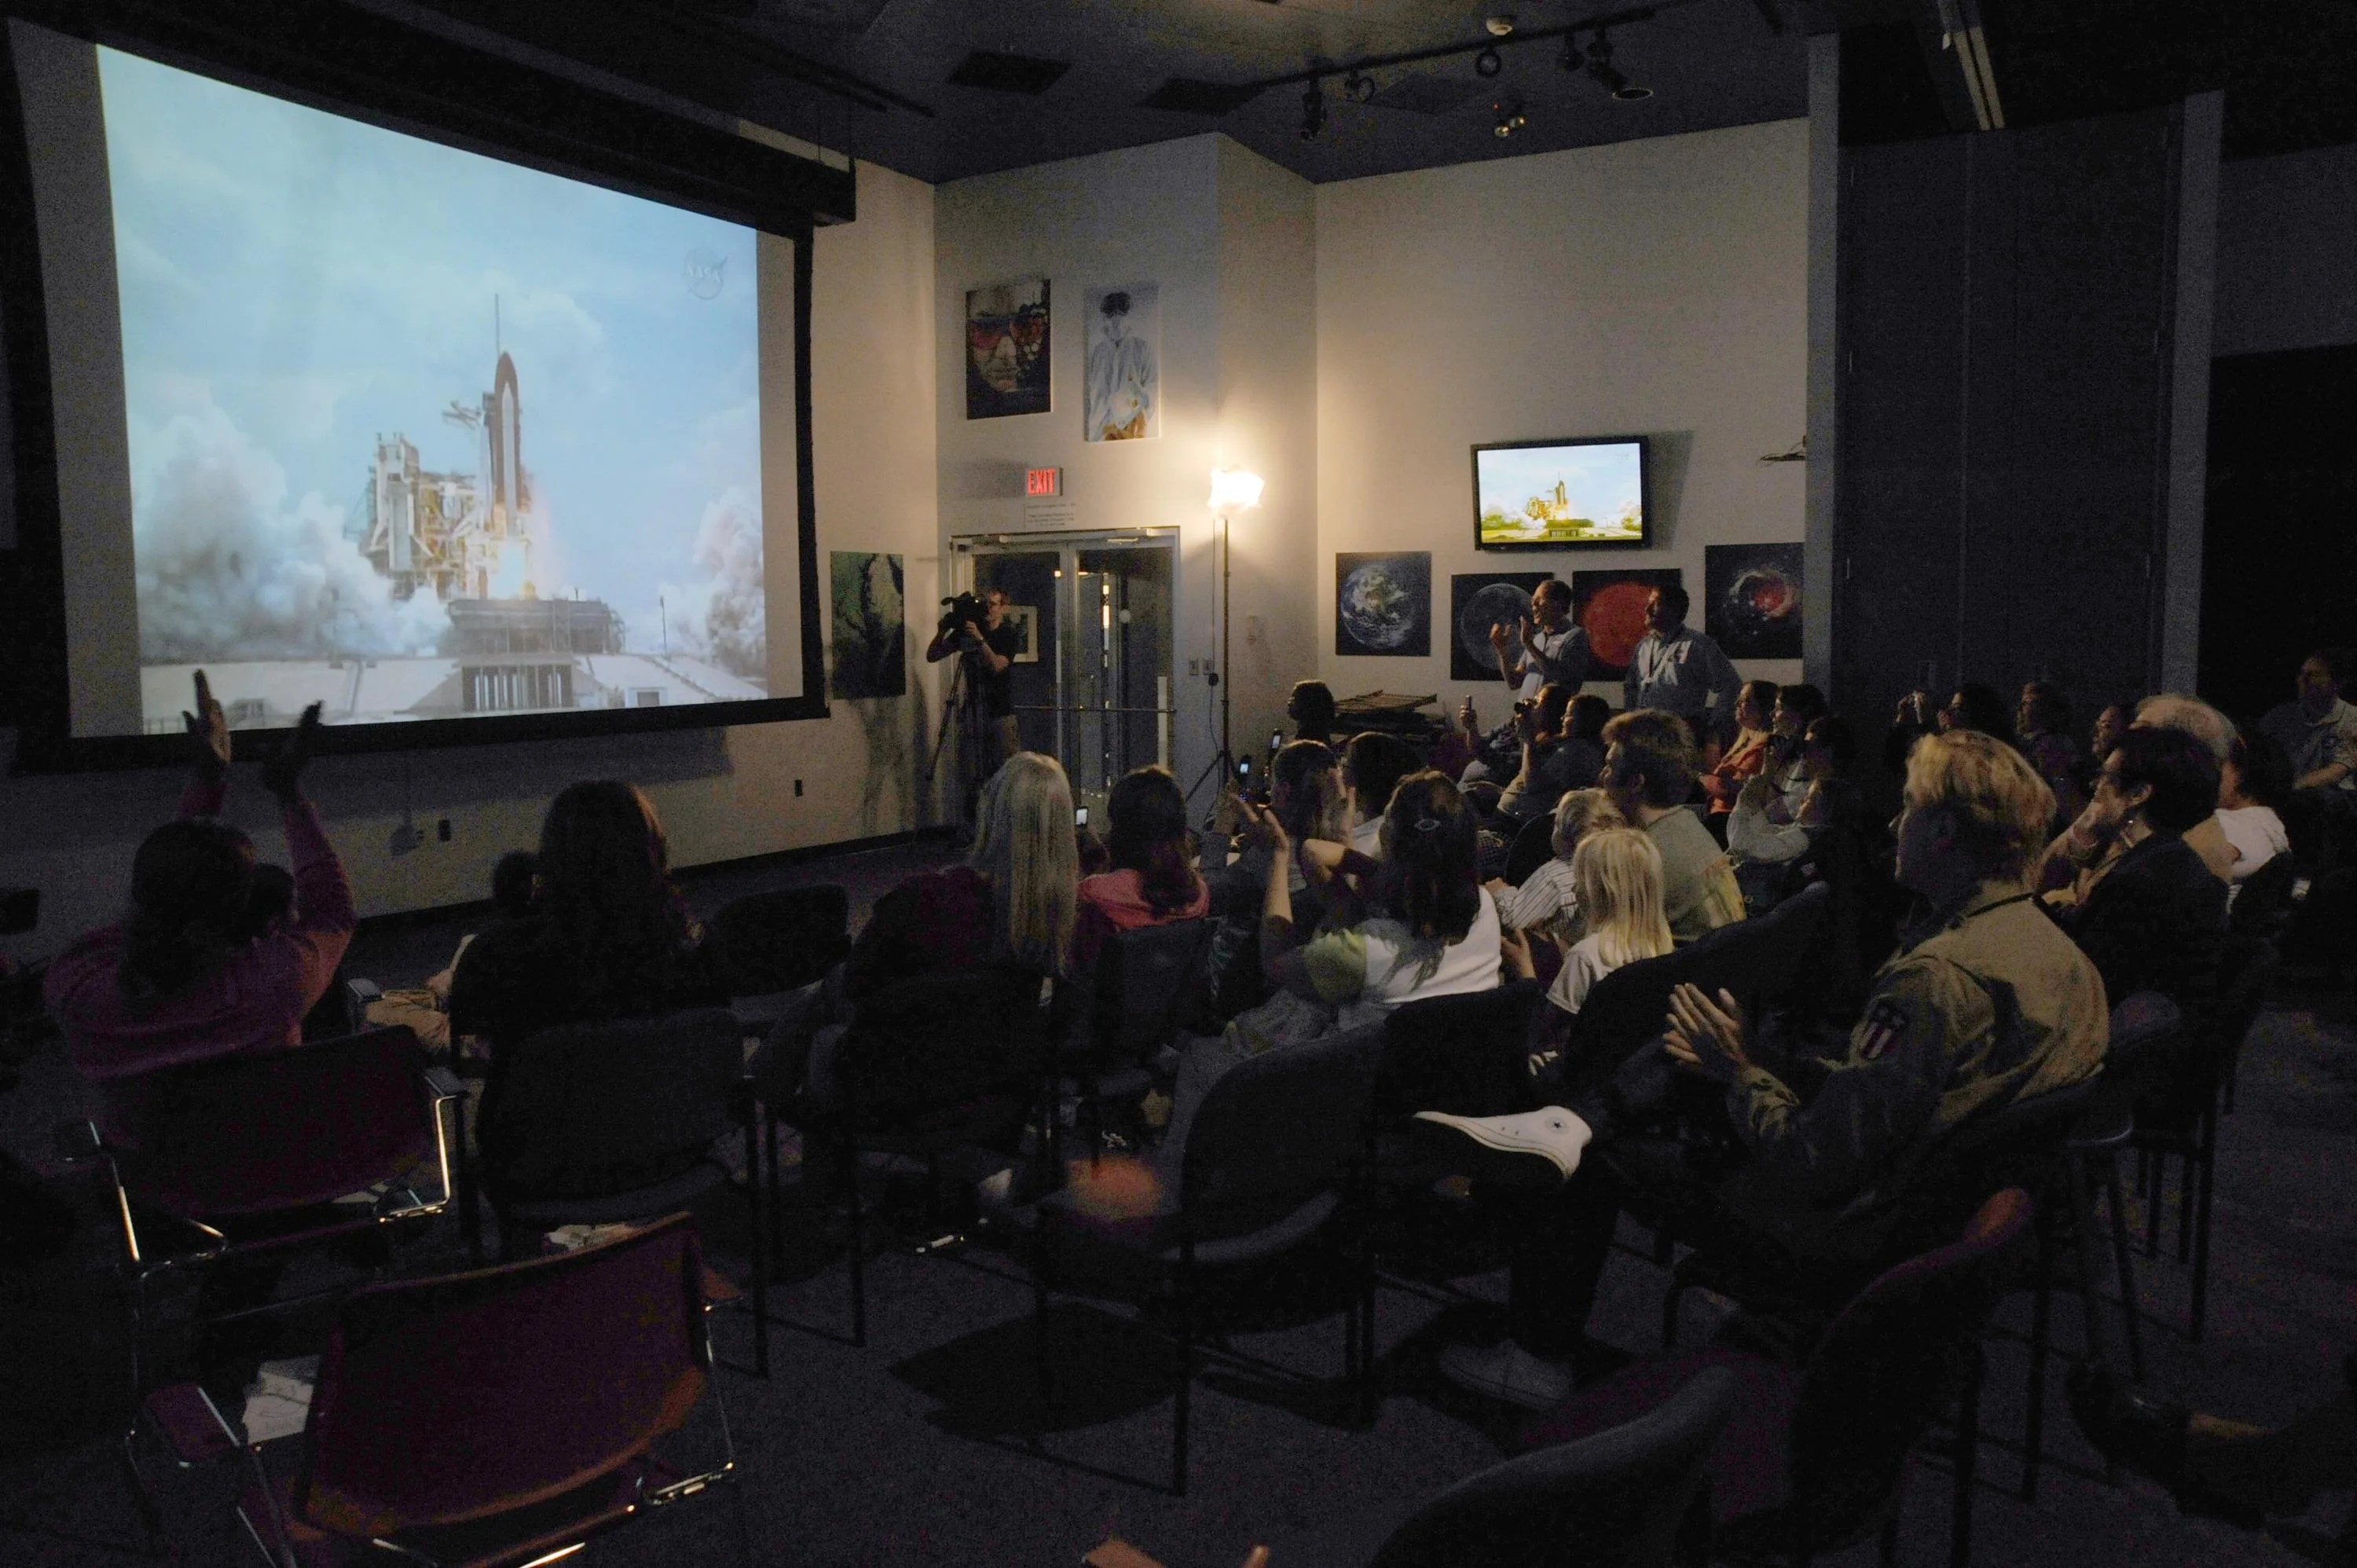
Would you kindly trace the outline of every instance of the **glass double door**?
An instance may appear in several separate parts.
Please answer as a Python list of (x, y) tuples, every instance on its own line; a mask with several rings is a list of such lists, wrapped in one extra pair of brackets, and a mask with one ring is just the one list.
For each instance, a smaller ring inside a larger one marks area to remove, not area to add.
[(1148, 763), (1172, 766), (1175, 530), (1067, 539), (961, 542), (969, 584), (978, 591), (996, 587), (1007, 592), (1011, 616), (1027, 635), (1012, 672), (1011, 691), (1024, 746), (1057, 757), (1067, 770), (1077, 800), (1092, 807), (1092, 821), (1102, 824), (1104, 793), (1122, 774)]

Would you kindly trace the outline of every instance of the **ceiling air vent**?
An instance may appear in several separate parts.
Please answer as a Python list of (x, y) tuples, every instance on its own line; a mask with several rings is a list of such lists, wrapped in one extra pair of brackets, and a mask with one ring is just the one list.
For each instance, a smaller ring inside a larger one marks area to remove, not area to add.
[(985, 51), (974, 51), (947, 77), (948, 83), (988, 91), (1035, 96), (1044, 93), (1070, 70), (1070, 62)]
[(1174, 76), (1139, 102), (1139, 107), (1198, 115), (1219, 116), (1232, 113), (1257, 96), (1259, 89), (1247, 85), (1221, 84)]

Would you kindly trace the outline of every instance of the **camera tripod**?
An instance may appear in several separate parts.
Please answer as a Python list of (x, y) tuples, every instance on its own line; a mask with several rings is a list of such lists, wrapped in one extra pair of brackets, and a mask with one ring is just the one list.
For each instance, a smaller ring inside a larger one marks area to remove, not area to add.
[(962, 650), (952, 661), (952, 672), (944, 696), (933, 746), (921, 774), (921, 788), (928, 792), (933, 788), (943, 755), (954, 729), (958, 736), (958, 761), (962, 776), (957, 819), (959, 825), (971, 827), (983, 776), (981, 749), (985, 738), (981, 711), (981, 693), (969, 673), (970, 654)]

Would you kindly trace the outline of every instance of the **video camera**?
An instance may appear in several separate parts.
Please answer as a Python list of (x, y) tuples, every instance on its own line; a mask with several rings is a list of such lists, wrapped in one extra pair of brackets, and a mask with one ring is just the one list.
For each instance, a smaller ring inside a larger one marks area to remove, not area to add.
[(938, 627), (942, 630), (954, 629), (963, 623), (971, 622), (978, 628), (984, 626), (987, 618), (987, 609), (982, 596), (969, 590), (941, 600), (944, 609)]

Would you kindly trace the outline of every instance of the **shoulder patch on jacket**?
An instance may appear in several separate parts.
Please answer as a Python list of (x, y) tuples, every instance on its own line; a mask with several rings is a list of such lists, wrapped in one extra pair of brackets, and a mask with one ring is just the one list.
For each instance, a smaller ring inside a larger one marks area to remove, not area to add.
[(1865, 1030), (1857, 1044), (1857, 1057), (1862, 1062), (1878, 1060), (1905, 1032), (1910, 1022), (1907, 1009), (1896, 1000), (1887, 996), (1875, 1001), (1867, 1015)]

